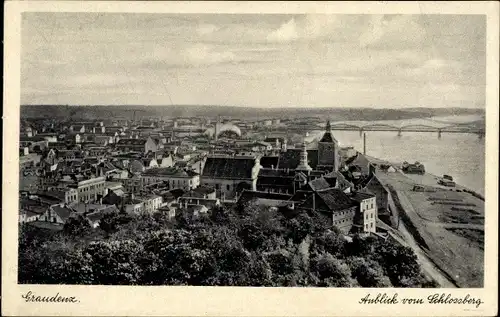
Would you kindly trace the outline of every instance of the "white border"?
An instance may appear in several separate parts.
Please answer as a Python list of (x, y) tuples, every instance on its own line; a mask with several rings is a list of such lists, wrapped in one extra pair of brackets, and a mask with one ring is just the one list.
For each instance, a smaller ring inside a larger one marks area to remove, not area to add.
[[(498, 108), (499, 4), (495, 2), (312, 2), (143, 2), (11, 1), (5, 3), (4, 98), (3, 161), (2, 266), (2, 315), (62, 315), (66, 316), (85, 315), (142, 315), (273, 316), (318, 316), (323, 315), (358, 316), (398, 315), (413, 316), (479, 316), (495, 315), (497, 307), (498, 260), (497, 256), (498, 196)], [(487, 81), (486, 186), (485, 285), (484, 289), (462, 289), (449, 291), (455, 296), (471, 295), (482, 299), (485, 303), (478, 309), (456, 305), (359, 305), (357, 301), (368, 293), (384, 292), (408, 297), (415, 296), (422, 297), (446, 290), (394, 289), (338, 289), (282, 288), (189, 287), (47, 286), (17, 285), (17, 241), (18, 145), (20, 89), (20, 13), (27, 11), (41, 11), (167, 13), (300, 13), (306, 12), (368, 14), (384, 13), (441, 14), (487, 14)], [(43, 304), (22, 302), (21, 294), (28, 290), (50, 295), (58, 292), (67, 296), (77, 296), (81, 301), (77, 304)]]

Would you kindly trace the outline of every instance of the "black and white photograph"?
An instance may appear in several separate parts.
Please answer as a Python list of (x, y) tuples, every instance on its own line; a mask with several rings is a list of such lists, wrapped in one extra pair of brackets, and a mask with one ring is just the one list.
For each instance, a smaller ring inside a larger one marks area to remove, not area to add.
[[(21, 12), (20, 23), (20, 80), (19, 113), (17, 283), (21, 285), (165, 286), (253, 287), (258, 288), (482, 289), (485, 285), (485, 224), (493, 209), (486, 213), (487, 141), (487, 14), (435, 14), (285, 13), (43, 12)], [(481, 298), (443, 295), (435, 303), (468, 302), (471, 309), (480, 305)], [(44, 301), (42, 293), (33, 291), (23, 295), (23, 301)], [(385, 299), (372, 290), (365, 303)]]

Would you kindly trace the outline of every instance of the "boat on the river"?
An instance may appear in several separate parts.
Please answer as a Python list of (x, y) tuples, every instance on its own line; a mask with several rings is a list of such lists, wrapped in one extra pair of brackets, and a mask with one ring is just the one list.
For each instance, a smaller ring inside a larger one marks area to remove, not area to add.
[(405, 161), (402, 165), (402, 170), (404, 173), (411, 174), (418, 174), (422, 175), (425, 174), (425, 169), (424, 165), (417, 161), (415, 163), (411, 164)]
[(456, 185), (456, 184), (453, 180), (445, 179), (447, 178), (442, 178), (438, 180), (438, 184), (443, 186), (450, 187), (455, 187)]

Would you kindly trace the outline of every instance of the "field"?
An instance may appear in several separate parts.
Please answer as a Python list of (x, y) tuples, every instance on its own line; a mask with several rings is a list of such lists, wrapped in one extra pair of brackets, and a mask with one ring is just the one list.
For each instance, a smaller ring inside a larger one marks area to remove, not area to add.
[(436, 187), (436, 192), (416, 192), (411, 189), (416, 182), (415, 177), (419, 178), (419, 184), (431, 185), (435, 176), (427, 174), (422, 176), (406, 175), (399, 172), (393, 173), (379, 173), (382, 181), (394, 188), (398, 199), (409, 219), (416, 228), (415, 233), (423, 240), (421, 244), (430, 259), (453, 279), (459, 287), (483, 287), (484, 269), (484, 202), (468, 193), (462, 191), (461, 187), (452, 189)]

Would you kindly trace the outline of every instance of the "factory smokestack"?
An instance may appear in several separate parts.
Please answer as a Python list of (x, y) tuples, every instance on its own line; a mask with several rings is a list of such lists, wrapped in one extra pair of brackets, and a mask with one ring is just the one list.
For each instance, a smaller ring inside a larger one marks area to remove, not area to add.
[(363, 133), (363, 154), (366, 155), (366, 133)]

